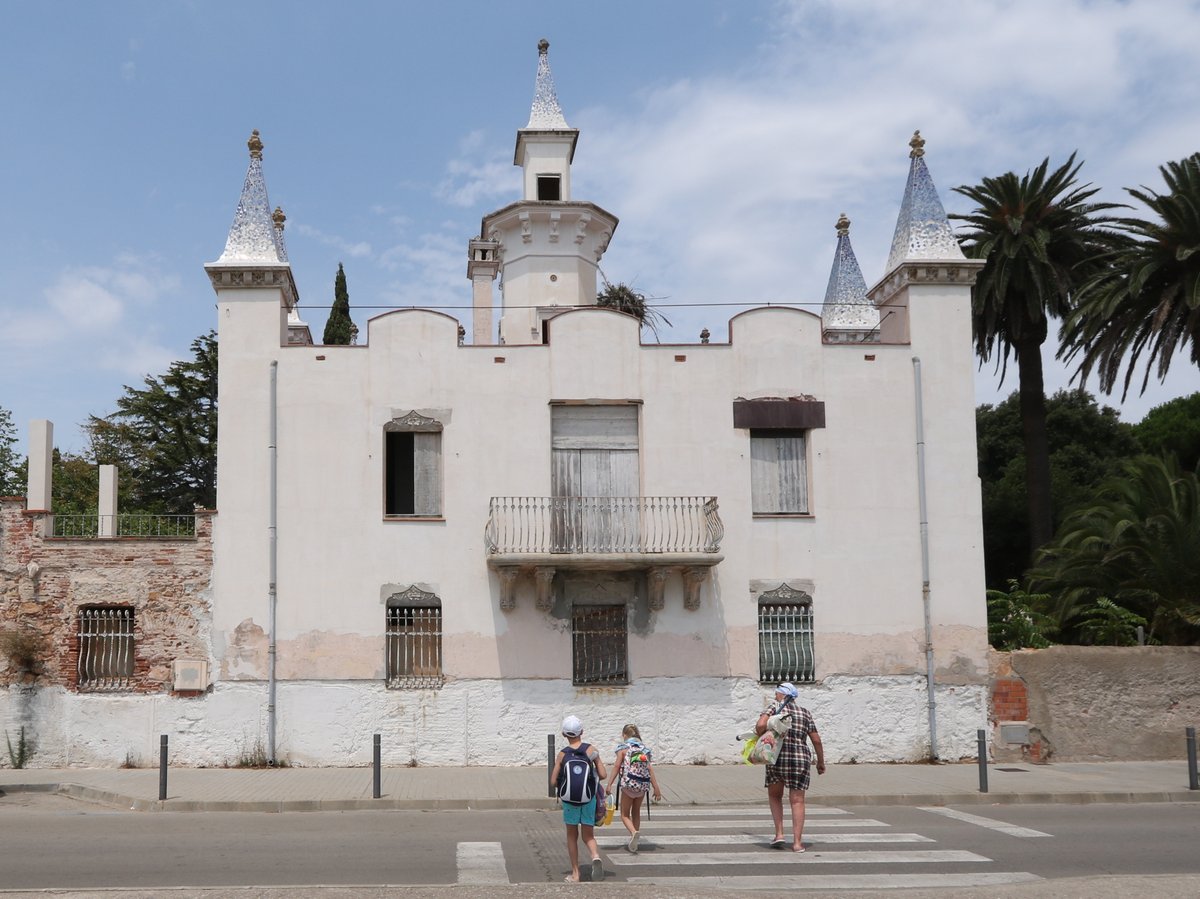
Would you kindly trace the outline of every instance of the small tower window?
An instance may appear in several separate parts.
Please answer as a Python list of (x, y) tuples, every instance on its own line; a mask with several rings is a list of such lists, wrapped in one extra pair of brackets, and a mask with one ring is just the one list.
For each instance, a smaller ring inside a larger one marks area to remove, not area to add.
[(537, 175), (537, 199), (541, 201), (556, 201), (561, 200), (561, 178), (557, 175)]

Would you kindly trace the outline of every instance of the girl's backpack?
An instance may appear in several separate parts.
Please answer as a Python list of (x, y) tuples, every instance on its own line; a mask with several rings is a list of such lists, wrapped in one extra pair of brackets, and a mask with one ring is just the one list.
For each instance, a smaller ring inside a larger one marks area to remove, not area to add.
[(632, 784), (639, 785), (649, 785), (651, 781), (650, 773), (651, 755), (650, 749), (640, 742), (631, 740), (626, 747), (626, 754), (622, 764), (622, 776)]
[(578, 748), (567, 747), (563, 749), (563, 763), (558, 782), (558, 798), (564, 803), (576, 805), (585, 805), (595, 796), (598, 778), (588, 754), (590, 745), (582, 742)]

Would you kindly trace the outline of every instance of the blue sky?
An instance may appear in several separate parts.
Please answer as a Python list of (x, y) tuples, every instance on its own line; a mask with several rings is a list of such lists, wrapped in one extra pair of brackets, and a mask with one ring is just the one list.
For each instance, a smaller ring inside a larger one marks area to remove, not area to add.
[[(602, 266), (610, 280), (629, 282), (664, 304), (821, 302), (832, 261), (838, 213), (850, 215), (852, 240), (869, 285), (882, 276), (904, 184), (910, 134), (920, 127), (932, 176), (951, 212), (967, 208), (951, 187), (1080, 151), (1084, 177), (1118, 201), (1125, 186), (1161, 185), (1157, 166), (1200, 150), (1200, 5), (1186, 2), (951, 2), (730, 2), (480, 3), (6, 2), (1, 47), (0, 236), (6, 278), (0, 296), (0, 405), (12, 411), (24, 445), (29, 418), (52, 418), (60, 448), (81, 451), (80, 421), (112, 411), (123, 388), (187, 355), (191, 340), (215, 325), (214, 298), (202, 266), (221, 254), (245, 172), (249, 131), (261, 130), (270, 200), (288, 214), (287, 242), (304, 316), (320, 339), (339, 261), (346, 266), (353, 317), (362, 326), (378, 305), (469, 305), (465, 247), (484, 214), (519, 198), (519, 170), (511, 165), (516, 130), (528, 121), (539, 37), (547, 37), (559, 101), (569, 124), (582, 131), (573, 169), (572, 196), (601, 204), (622, 219)], [(667, 307), (663, 340), (692, 341), (705, 326), (720, 340), (735, 307)], [(1122, 417), (1134, 421), (1163, 400), (1200, 390), (1200, 372), (1178, 353), (1168, 381), (1123, 404)], [(999, 392), (990, 365), (975, 375), (979, 402), (995, 402), (1016, 387), (1015, 369)], [(1069, 373), (1051, 364), (1046, 387), (1064, 386)]]

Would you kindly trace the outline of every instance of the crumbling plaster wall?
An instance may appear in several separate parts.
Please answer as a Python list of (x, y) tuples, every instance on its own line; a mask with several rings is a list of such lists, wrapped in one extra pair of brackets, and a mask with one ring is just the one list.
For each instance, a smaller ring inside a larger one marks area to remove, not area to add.
[[(1056, 646), (1045, 649), (992, 654), (991, 721), (1018, 720), (1023, 708), (1031, 728), (1031, 743), (1024, 755), (1030, 761), (1104, 761), (1180, 759), (1184, 753), (1184, 728), (1200, 723), (1200, 647), (1102, 647)], [(997, 747), (998, 758), (1005, 749)]]

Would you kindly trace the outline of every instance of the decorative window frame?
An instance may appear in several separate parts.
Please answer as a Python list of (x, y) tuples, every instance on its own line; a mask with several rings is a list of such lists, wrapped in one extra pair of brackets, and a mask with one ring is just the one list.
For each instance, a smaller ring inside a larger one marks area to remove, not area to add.
[(405, 589), (391, 594), (385, 601), (384, 672), (386, 686), (390, 689), (438, 689), (444, 685), (443, 629), (442, 604), (440, 597), (413, 584)]
[(806, 589), (795, 587), (785, 581), (773, 589), (757, 591), (756, 600), (759, 670), (759, 683), (779, 683), (785, 681), (796, 683), (812, 683), (816, 681), (815, 636), (812, 593)]

